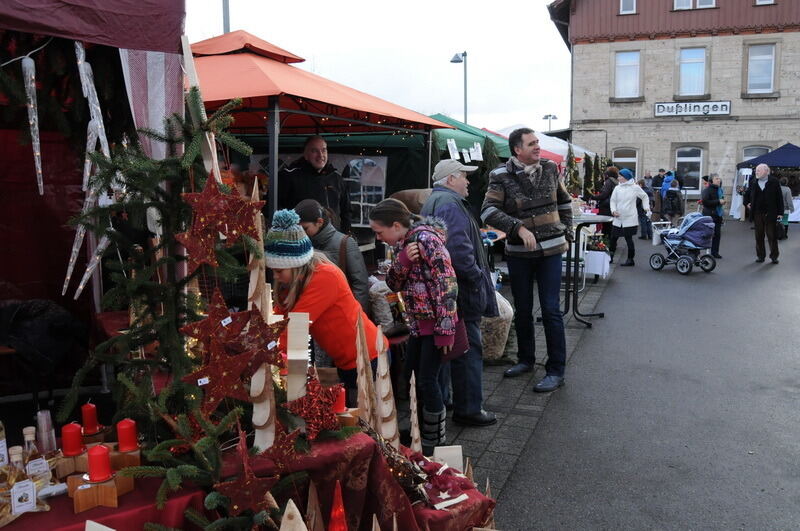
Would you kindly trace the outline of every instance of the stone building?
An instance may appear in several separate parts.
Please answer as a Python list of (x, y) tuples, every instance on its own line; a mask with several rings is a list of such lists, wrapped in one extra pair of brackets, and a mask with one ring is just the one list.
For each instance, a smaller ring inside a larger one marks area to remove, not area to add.
[(736, 173), (736, 164), (790, 142), (800, 144), (800, 0), (555, 0), (549, 7), (551, 17), (572, 53), (572, 91), (571, 114), (572, 141), (610, 157), (618, 166), (632, 168), (638, 177), (661, 168), (675, 169), (689, 187), (701, 176), (717, 171), (729, 187)]

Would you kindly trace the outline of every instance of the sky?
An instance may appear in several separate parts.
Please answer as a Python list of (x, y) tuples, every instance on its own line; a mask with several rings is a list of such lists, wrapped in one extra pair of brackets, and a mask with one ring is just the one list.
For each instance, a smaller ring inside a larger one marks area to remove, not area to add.
[[(497, 2), (466, 0), (457, 3), (434, 0), (408, 0), (401, 2), (349, 0), (332, 1), (304, 0), (295, 3), (258, 0), (230, 0), (230, 30), (244, 30), (306, 59), (295, 66), (427, 115), (441, 113), (459, 120), (464, 118), (464, 65), (449, 62), (454, 54), (467, 51), (467, 122), (474, 126), (497, 130), (520, 124), (542, 131), (549, 129), (544, 115), (553, 113), (552, 130), (569, 127), (570, 95), (570, 54), (549, 16), (546, 6), (551, 0), (501, 0)], [(223, 30), (222, 0), (186, 0), (186, 33), (192, 43), (221, 34)]]

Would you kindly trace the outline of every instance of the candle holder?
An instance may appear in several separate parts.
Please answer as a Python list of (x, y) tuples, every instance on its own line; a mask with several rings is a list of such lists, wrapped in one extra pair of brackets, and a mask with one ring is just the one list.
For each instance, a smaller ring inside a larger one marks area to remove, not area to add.
[(134, 490), (134, 479), (116, 474), (106, 481), (97, 483), (88, 481), (88, 476), (72, 475), (67, 478), (68, 496), (73, 498), (73, 507), (76, 514), (99, 506), (115, 508), (119, 506), (119, 497)]
[(357, 408), (348, 408), (345, 412), (337, 413), (337, 418), (339, 422), (340, 427), (350, 427), (358, 425), (359, 409)]
[(57, 459), (55, 467), (55, 473), (59, 480), (76, 473), (81, 473), (88, 472), (88, 448), (84, 448), (82, 453), (76, 456), (62, 456)]
[(103, 444), (109, 448), (109, 454), (112, 470), (115, 472), (127, 467), (141, 465), (141, 449), (128, 452), (120, 452), (116, 442), (110, 443), (93, 443), (86, 446), (81, 454), (77, 456), (63, 456), (58, 458), (55, 465), (55, 470), (56, 476), (60, 479), (78, 473), (84, 473), (88, 472), (88, 449), (98, 445)]
[(105, 443), (105, 445), (109, 447), (110, 451), (111, 468), (115, 471), (128, 467), (141, 465), (141, 451), (139, 448), (129, 451), (119, 451), (117, 442), (113, 443)]
[(88, 434), (84, 433), (82, 437), (83, 443), (87, 446), (94, 443), (101, 443), (105, 442), (106, 438), (111, 432), (111, 428), (106, 426), (98, 425), (98, 431), (94, 433)]

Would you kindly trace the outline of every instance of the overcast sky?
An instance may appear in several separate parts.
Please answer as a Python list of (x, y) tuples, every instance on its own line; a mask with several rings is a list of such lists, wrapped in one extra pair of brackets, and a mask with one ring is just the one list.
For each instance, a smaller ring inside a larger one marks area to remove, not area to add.
[[(436, 0), (408, 0), (400, 2), (349, 0), (332, 1), (269, 2), (262, 0), (230, 0), (230, 30), (242, 29), (306, 59), (297, 66), (349, 86), (425, 114), (442, 113), (463, 121), (463, 64), (449, 63), (455, 53), (467, 51), (468, 99), (468, 122), (472, 125), (497, 130), (516, 124), (524, 124), (537, 130), (547, 131), (546, 114), (556, 114), (552, 129), (566, 128), (569, 124), (570, 80), (570, 54), (550, 18), (546, 7), (551, 0), (518, 0), (445, 2)], [(186, 0), (186, 32), (192, 43), (223, 33), (222, 0)]]

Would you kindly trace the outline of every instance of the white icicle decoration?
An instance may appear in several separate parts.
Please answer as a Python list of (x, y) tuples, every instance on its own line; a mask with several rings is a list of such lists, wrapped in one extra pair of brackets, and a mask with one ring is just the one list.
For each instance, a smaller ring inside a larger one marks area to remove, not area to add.
[[(74, 270), (79, 253), (85, 237), (86, 227), (80, 223), (76, 229), (76, 233), (73, 244), (68, 265), (68, 268), (62, 290), (62, 296), (65, 295)], [(87, 193), (82, 210), (82, 214), (85, 214), (93, 206), (96, 201), (97, 195), (96, 191), (93, 189)]]
[(419, 425), (418, 409), (415, 374), (412, 371), (412, 373), (409, 385), (410, 404), (411, 442), (411, 450), (415, 452), (422, 452), (421, 437)]
[(104, 235), (98, 244), (95, 253), (87, 267), (74, 296), (74, 300), (78, 299), (95, 269), (97, 268), (104, 253), (109, 246), (111, 242), (107, 235)]
[(43, 176), (41, 160), (40, 142), (37, 99), (36, 93), (35, 66), (34, 60), (29, 57), (24, 57), (21, 62), (26, 95), (26, 101), (35, 166), (38, 189), (40, 195), (44, 195), (43, 184)]
[(90, 120), (87, 129), (87, 139), (83, 175), (83, 183), (82, 188), (85, 192), (87, 190), (93, 162), (90, 157), (91, 152), (95, 151), (98, 139), (99, 131), (98, 123), (94, 120)]

